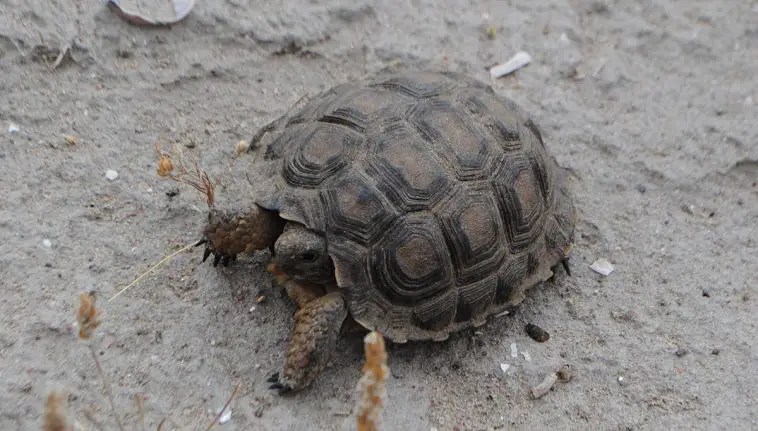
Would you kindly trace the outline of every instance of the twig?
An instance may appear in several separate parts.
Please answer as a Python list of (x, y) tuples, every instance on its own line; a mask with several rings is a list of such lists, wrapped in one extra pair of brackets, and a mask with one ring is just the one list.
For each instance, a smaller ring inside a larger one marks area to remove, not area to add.
[(111, 385), (104, 372), (94, 349), (90, 343), (87, 343), (89, 349), (97, 368), (98, 372), (103, 380), (103, 384), (105, 389), (106, 395), (109, 401), (112, 413), (115, 419), (118, 426), (119, 430), (124, 431), (124, 428), (122, 424), (115, 406), (112, 393)]
[(219, 420), (225, 411), (229, 406), (233, 400), (237, 393), (239, 389), (239, 385), (236, 385), (231, 395), (223, 407), (216, 416), (213, 420), (205, 429), (205, 431), (211, 430)]
[(119, 291), (108, 300), (108, 304), (109, 303), (130, 288), (136, 284), (146, 276), (152, 272), (156, 269), (161, 265), (175, 256), (193, 247), (197, 242), (193, 242), (167, 256), (143, 273), (133, 281)]

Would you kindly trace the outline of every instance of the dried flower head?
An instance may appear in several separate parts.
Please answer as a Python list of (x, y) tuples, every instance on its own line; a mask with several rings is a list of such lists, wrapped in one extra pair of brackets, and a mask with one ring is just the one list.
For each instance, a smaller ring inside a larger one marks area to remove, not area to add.
[(77, 320), (79, 328), (79, 338), (84, 339), (88, 339), (92, 336), (92, 332), (100, 325), (99, 316), (100, 312), (95, 308), (95, 296), (91, 293), (81, 293), (79, 308), (77, 312)]
[(385, 384), (389, 371), (387, 364), (387, 355), (384, 340), (380, 333), (372, 330), (364, 339), (364, 344), (366, 361), (363, 370), (363, 375), (358, 384), (358, 389), (360, 393), (360, 397), (358, 405), (357, 426), (358, 431), (379, 431), (380, 418), (386, 394)]
[(198, 191), (204, 196), (209, 207), (212, 207), (215, 199), (213, 184), (208, 174), (201, 168), (196, 160), (192, 160), (194, 167), (192, 170), (188, 170), (184, 162), (181, 150), (175, 147), (174, 151), (178, 165), (175, 173), (175, 167), (171, 156), (161, 150), (157, 143), (155, 147), (159, 158), (157, 169), (157, 174), (162, 177), (166, 177), (180, 183), (186, 184), (192, 187)]
[(157, 174), (162, 177), (165, 177), (170, 175), (174, 168), (170, 156), (164, 154), (160, 154), (158, 163), (157, 168)]
[(68, 426), (68, 421), (66, 413), (66, 398), (63, 394), (55, 392), (51, 392), (48, 396), (45, 404), (43, 428), (44, 431), (68, 431), (74, 429)]

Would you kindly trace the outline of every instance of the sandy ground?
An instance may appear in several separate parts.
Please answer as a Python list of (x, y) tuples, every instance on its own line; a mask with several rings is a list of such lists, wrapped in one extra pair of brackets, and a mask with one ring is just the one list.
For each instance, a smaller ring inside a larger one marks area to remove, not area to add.
[[(69, 392), (70, 416), (81, 429), (116, 429), (97, 370), (85, 344), (72, 334), (79, 291), (96, 290), (102, 301), (166, 255), (197, 238), (207, 210), (197, 193), (156, 177), (154, 143), (179, 144), (222, 182), (244, 181), (230, 176), (234, 144), (281, 114), (304, 95), (385, 69), (450, 69), (488, 81), (487, 67), (525, 49), (535, 61), (515, 75), (492, 82), (495, 90), (514, 99), (535, 117), (560, 164), (574, 172), (571, 186), (579, 212), (572, 278), (562, 275), (536, 289), (512, 315), (494, 319), (478, 333), (462, 332), (446, 342), (391, 346), (386, 430), (584, 429), (758, 429), (757, 273), (758, 261), (758, 1), (661, 0), (632, 2), (563, 0), (459, 1), (374, 2), (347, 0), (305, 3), (240, 0), (200, 2), (186, 21), (169, 29), (139, 29), (120, 20), (98, 1), (0, 0), (0, 430), (39, 429), (44, 400), (50, 389)], [(185, 429), (200, 429), (226, 401), (235, 385), (241, 387), (224, 430), (349, 430), (353, 424), (354, 387), (363, 361), (361, 337), (342, 339), (333, 365), (310, 390), (284, 399), (269, 392), (264, 378), (281, 363), (294, 307), (271, 286), (264, 252), (225, 270), (200, 264), (200, 251), (183, 253), (103, 309), (104, 316), (93, 345), (113, 387), (115, 402), (129, 429), (139, 429), (134, 396), (142, 397), (147, 430), (169, 416)], [(528, 393), (549, 370), (570, 363), (575, 377), (536, 401)], [(532, 321), (553, 334), (547, 343), (531, 341), (522, 328)], [(602, 256), (617, 268), (608, 278), (592, 272), (588, 266)], [(71, 50), (54, 71), (49, 65), (64, 46)], [(106, 179), (108, 168), (118, 172), (116, 180)], [(493, 40), (485, 32), (489, 25), (497, 30)], [(520, 353), (511, 358), (512, 342)]]

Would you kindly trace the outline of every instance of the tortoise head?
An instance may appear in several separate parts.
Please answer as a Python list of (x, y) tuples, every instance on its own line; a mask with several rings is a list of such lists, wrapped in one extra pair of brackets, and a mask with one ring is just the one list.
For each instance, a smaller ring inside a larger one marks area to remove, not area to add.
[(276, 272), (281, 273), (296, 280), (320, 284), (334, 283), (334, 268), (330, 258), (327, 253), (326, 239), (320, 234), (308, 229), (301, 225), (289, 224), (278, 238), (274, 246), (274, 255), (272, 262)]

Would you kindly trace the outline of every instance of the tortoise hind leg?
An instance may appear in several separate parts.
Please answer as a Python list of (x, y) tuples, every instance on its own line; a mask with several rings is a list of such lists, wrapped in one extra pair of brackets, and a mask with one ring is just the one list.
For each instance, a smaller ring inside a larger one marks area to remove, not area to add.
[(332, 292), (314, 299), (303, 306), (295, 313), (295, 324), (292, 332), (284, 365), (282, 371), (271, 376), (269, 382), (273, 383), (270, 388), (276, 390), (281, 394), (302, 389), (310, 385), (315, 379), (326, 367), (336, 347), (336, 343), (343, 323), (347, 315), (347, 310), (345, 302), (340, 292)]
[(226, 265), (236, 259), (237, 254), (248, 253), (266, 248), (271, 248), (282, 231), (284, 226), (283, 220), (274, 212), (266, 210), (256, 205), (252, 205), (248, 211), (231, 211), (211, 210), (208, 217), (208, 222), (203, 231), (203, 238), (197, 245), (205, 244), (206, 248), (203, 257), (203, 263), (212, 253), (214, 256), (214, 266), (221, 262)]

